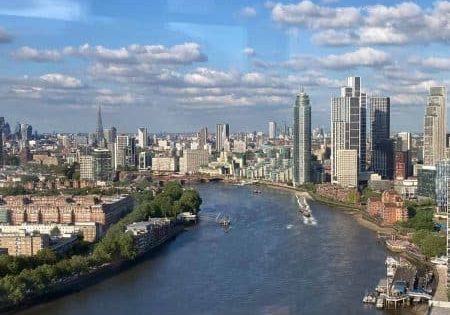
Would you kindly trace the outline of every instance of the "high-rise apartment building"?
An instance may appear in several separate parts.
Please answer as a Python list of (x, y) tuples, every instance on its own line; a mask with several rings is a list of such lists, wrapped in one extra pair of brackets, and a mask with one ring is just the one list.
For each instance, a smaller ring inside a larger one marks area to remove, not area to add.
[(423, 147), (424, 165), (434, 165), (439, 161), (445, 158), (446, 135), (447, 127), (446, 114), (447, 106), (446, 102), (447, 92), (444, 86), (438, 87), (430, 87), (424, 119), (424, 143)]
[(390, 138), (390, 97), (371, 97), (369, 102), (370, 122), (371, 163), (371, 167), (372, 171), (380, 175), (385, 179), (392, 179), (394, 172), (394, 153), (393, 142)]
[(311, 109), (309, 96), (302, 90), (296, 97), (294, 105), (294, 151), (293, 156), (294, 160), (294, 164), (293, 168), (294, 172), (293, 176), (294, 180), (294, 185), (301, 185), (310, 182), (311, 172)]
[(271, 120), (268, 124), (269, 135), (269, 139), (275, 139), (277, 136), (277, 126), (276, 122), (272, 121)]
[(147, 148), (148, 146), (148, 135), (147, 128), (143, 128), (143, 127), (138, 129), (138, 146), (141, 148)]
[(332, 97), (331, 102), (331, 138), (332, 182), (344, 185), (338, 181), (339, 176), (338, 171), (338, 150), (356, 150), (357, 154), (357, 162), (354, 167), (357, 171), (359, 180), (359, 174), (366, 172), (366, 115), (367, 95), (361, 92), (361, 81), (360, 77), (349, 77), (347, 80), (347, 86), (341, 88), (341, 96), (337, 97)]
[(358, 156), (358, 150), (338, 150), (336, 155), (337, 165), (336, 163), (337, 170), (336, 174), (338, 175), (336, 179), (339, 184), (344, 187), (356, 187), (358, 183), (358, 172), (357, 168)]
[(220, 152), (224, 150), (225, 146), (225, 142), (229, 141), (229, 124), (225, 123), (220, 123), (216, 125), (216, 151)]

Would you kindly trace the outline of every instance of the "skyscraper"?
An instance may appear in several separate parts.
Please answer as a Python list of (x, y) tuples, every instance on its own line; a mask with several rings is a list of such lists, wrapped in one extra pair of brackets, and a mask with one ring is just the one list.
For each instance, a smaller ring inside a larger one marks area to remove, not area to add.
[(216, 125), (216, 151), (220, 152), (224, 150), (225, 142), (229, 140), (229, 125), (226, 123), (220, 123)]
[(112, 128), (104, 129), (104, 137), (107, 144), (107, 145), (111, 145), (111, 144), (115, 143), (117, 135), (117, 129), (114, 127), (110, 127)]
[(331, 127), (332, 141), (331, 145), (332, 175), (332, 182), (338, 183), (338, 163), (337, 159), (339, 150), (356, 150), (357, 154), (356, 164), (354, 167), (358, 173), (358, 178), (361, 173), (366, 172), (366, 111), (367, 95), (361, 92), (361, 81), (360, 77), (349, 77), (347, 80), (347, 86), (341, 87), (341, 96), (337, 97), (332, 97), (331, 102)]
[(198, 135), (198, 139), (199, 147), (200, 149), (204, 149), (204, 148), (207, 143), (208, 135), (208, 131), (207, 127), (205, 127), (201, 129)]
[(138, 129), (138, 145), (140, 148), (144, 148), (148, 147), (148, 135), (147, 128), (142, 127)]
[(269, 139), (275, 139), (277, 136), (277, 126), (276, 122), (272, 121), (270, 121), (268, 125), (269, 131)]
[(311, 168), (311, 110), (309, 96), (302, 89), (296, 97), (294, 105), (294, 151), (293, 155), (294, 159), (294, 171), (293, 175), (294, 179), (294, 185), (301, 185), (310, 182)]
[(372, 156), (371, 154), (371, 167), (372, 171), (387, 179), (393, 179), (394, 167), (393, 157), (394, 159), (393, 143), (390, 138), (390, 97), (371, 97), (369, 106), (370, 118), (370, 139)]
[(101, 106), (100, 105), (98, 106), (97, 119), (96, 140), (98, 146), (103, 147), (105, 142), (104, 136), (104, 132), (102, 120), (101, 110)]
[(427, 103), (424, 120), (424, 145), (423, 149), (424, 161), (424, 165), (435, 165), (435, 163), (445, 158), (446, 132), (447, 128), (446, 113), (447, 108), (446, 100), (447, 92), (444, 86), (438, 87), (430, 87), (429, 95), (427, 99)]

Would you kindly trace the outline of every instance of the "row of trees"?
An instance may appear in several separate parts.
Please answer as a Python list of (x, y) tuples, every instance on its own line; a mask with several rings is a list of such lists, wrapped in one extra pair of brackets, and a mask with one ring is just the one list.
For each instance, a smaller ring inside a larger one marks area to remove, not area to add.
[(440, 235), (434, 232), (427, 230), (419, 230), (414, 233), (413, 242), (419, 247), (422, 253), (428, 258), (434, 257), (438, 257), (442, 256), (446, 254), (446, 243), (447, 241), (445, 235)]
[(196, 190), (184, 190), (178, 183), (168, 183), (162, 192), (155, 197), (148, 191), (135, 193), (136, 206), (134, 210), (111, 227), (106, 234), (94, 247), (91, 255), (76, 255), (66, 258), (58, 256), (50, 250), (42, 250), (34, 257), (14, 257), (6, 256), (0, 257), (0, 301), (15, 304), (22, 302), (28, 296), (48, 293), (57, 284), (62, 284), (69, 279), (85, 274), (102, 264), (120, 260), (130, 260), (135, 258), (137, 253), (134, 243), (133, 235), (125, 232), (127, 225), (133, 222), (146, 220), (150, 217), (174, 217), (183, 211), (189, 211), (195, 213), (199, 211), (202, 200)]

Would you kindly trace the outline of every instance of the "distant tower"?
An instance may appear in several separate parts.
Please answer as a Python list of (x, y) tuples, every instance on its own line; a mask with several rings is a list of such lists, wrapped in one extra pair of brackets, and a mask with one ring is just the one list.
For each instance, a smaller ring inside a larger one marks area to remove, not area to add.
[(97, 121), (96, 137), (98, 147), (99, 146), (103, 146), (104, 144), (104, 131), (102, 122), (101, 109), (101, 105), (98, 106)]

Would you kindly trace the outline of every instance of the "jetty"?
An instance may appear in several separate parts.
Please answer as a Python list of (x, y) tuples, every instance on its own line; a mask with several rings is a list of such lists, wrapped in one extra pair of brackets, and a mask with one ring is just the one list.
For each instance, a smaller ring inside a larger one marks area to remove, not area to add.
[(386, 278), (381, 279), (373, 292), (366, 294), (363, 299), (363, 303), (375, 304), (376, 308), (395, 309), (411, 305), (430, 301), (432, 298), (430, 286), (432, 277), (427, 274), (423, 277), (419, 275), (416, 267), (401, 258), (399, 260), (389, 256), (385, 260), (386, 270)]

